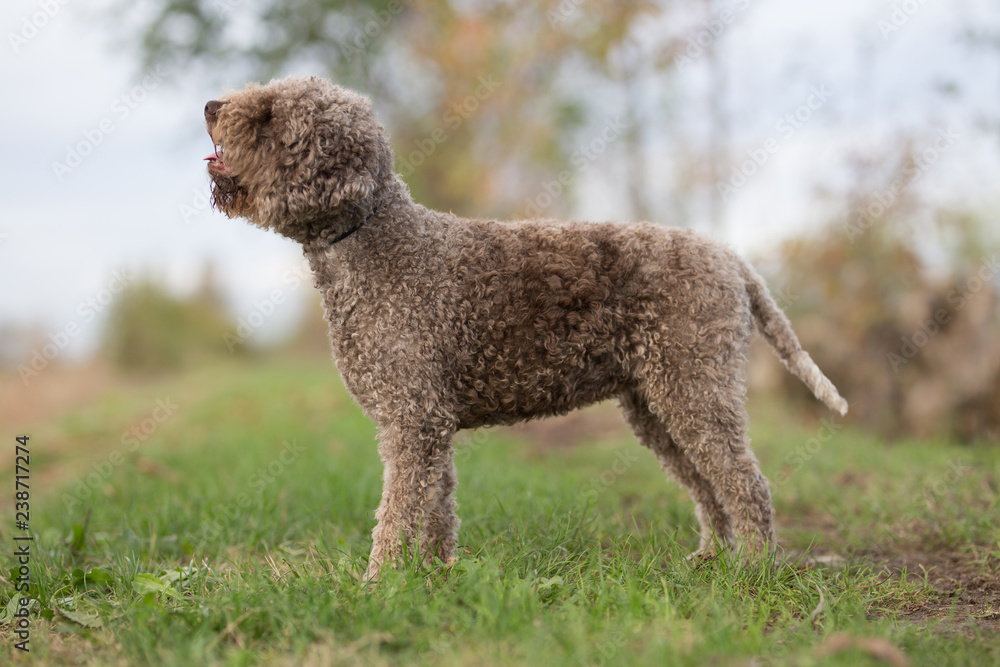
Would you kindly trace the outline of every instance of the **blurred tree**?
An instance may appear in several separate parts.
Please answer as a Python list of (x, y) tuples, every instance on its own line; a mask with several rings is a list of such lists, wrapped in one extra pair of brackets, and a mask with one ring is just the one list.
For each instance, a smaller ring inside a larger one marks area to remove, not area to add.
[[(916, 173), (911, 141), (902, 140), (899, 152), (882, 159), (856, 158), (853, 163), (854, 185), (845, 207), (822, 232), (786, 242), (780, 249), (781, 267), (771, 271), (781, 304), (791, 316), (802, 343), (851, 404), (849, 418), (890, 437), (947, 435), (961, 438), (1000, 440), (1000, 307), (998, 300), (1000, 260), (986, 241), (975, 242), (983, 220), (969, 213), (941, 215), (929, 220), (911, 183)], [(789, 393), (807, 399), (800, 384), (780, 373), (780, 382)]]
[[(973, 50), (989, 50), (994, 57), (1000, 56), (1000, 11), (993, 7), (993, 11), (988, 17), (980, 16), (974, 21), (969, 21), (961, 36), (965, 44)], [(977, 124), (982, 128), (1000, 138), (1000, 115), (994, 109), (994, 113), (980, 115), (977, 119)], [(961, 90), (961, 83), (950, 80), (939, 82), (940, 92), (952, 95), (958, 94)]]
[(294, 335), (282, 344), (276, 351), (290, 357), (328, 363), (331, 358), (331, 350), (328, 325), (325, 319), (321, 294), (316, 290), (311, 290), (306, 298), (305, 307)]
[[(206, 268), (200, 285), (193, 295), (186, 299), (178, 299), (171, 296), (159, 285), (149, 280), (138, 281), (128, 286), (115, 300), (105, 326), (102, 343), (103, 350), (111, 362), (120, 370), (128, 372), (157, 372), (177, 369), (189, 363), (214, 356), (227, 356), (231, 353), (223, 337), (236, 329), (236, 325), (224, 310), (211, 268)], [(243, 346), (236, 346), (233, 352), (243, 354)]]
[[(188, 69), (199, 66), (211, 77), (265, 78), (306, 65), (317, 66), (332, 78), (370, 94), (391, 130), (399, 170), (418, 199), (431, 206), (468, 215), (508, 216), (553, 215), (567, 212), (571, 187), (552, 179), (567, 170), (573, 183), (589, 161), (625, 161), (623, 184), (634, 218), (653, 219), (656, 213), (647, 183), (647, 154), (651, 79), (668, 75), (687, 42), (674, 26), (690, 26), (689, 9), (678, 0), (643, 0), (626, 3), (603, 0), (472, 2), (437, 0), (157, 0), (139, 5), (122, 4), (114, 17), (130, 21), (129, 34), (137, 34), (145, 63)], [(605, 154), (584, 159), (578, 150), (600, 134), (607, 118), (622, 115), (626, 129), (619, 144)], [(648, 29), (658, 20), (659, 31)]]

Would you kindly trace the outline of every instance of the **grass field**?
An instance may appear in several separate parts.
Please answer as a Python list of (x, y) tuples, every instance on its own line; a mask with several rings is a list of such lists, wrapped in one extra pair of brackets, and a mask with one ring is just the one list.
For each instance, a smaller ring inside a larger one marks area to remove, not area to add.
[(372, 591), (362, 581), (381, 480), (372, 427), (348, 397), (329, 365), (269, 362), (251, 366), (217, 366), (162, 380), (104, 390), (66, 414), (23, 425), (30, 437), (32, 556), (30, 655), (15, 650), (11, 621), (14, 574), (14, 435), (0, 463), (4, 493), (0, 501), (2, 653), (26, 664), (285, 665), (381, 664), (680, 665), (1000, 665), (1000, 449), (935, 443), (884, 443), (836, 423), (794, 422), (786, 405), (751, 402), (753, 446), (772, 485), (786, 563), (777, 569), (721, 558), (700, 567), (683, 559), (697, 544), (693, 505), (625, 430), (612, 406), (600, 406), (561, 420), (462, 435), (458, 449), (461, 559), (450, 569), (407, 566), (388, 571)]

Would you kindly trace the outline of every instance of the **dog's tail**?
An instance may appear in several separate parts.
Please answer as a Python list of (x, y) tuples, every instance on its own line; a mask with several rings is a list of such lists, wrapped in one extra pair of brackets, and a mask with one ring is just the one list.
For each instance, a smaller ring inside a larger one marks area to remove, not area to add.
[(833, 384), (822, 372), (807, 353), (803, 350), (785, 314), (775, 303), (762, 279), (752, 267), (743, 263), (743, 275), (750, 300), (751, 312), (759, 330), (788, 370), (805, 384), (816, 397), (831, 409), (842, 415), (846, 414), (848, 407), (846, 400), (841, 397)]

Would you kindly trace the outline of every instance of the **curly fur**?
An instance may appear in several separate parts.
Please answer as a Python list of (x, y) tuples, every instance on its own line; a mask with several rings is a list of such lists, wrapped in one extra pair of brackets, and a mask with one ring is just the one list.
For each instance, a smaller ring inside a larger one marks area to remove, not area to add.
[(805, 352), (757, 273), (731, 251), (694, 232), (649, 224), (471, 220), (416, 205), (394, 170), (391, 148), (365, 97), (317, 78), (291, 78), (239, 90), (205, 107), (209, 133), (221, 150), (209, 158), (216, 208), (302, 243), (322, 295), (336, 364), (349, 391), (378, 427), (385, 480), (367, 576), (372, 579), (406, 547), (428, 558), (453, 559), (458, 529), (452, 437), (457, 430), (558, 414), (607, 398), (617, 398), (634, 433), (694, 498), (701, 527), (701, 552), (711, 553), (713, 541), (758, 552), (773, 547), (775, 534), (769, 488), (748, 445), (744, 373), (754, 324), (785, 363), (826, 404), (843, 415), (847, 405)]

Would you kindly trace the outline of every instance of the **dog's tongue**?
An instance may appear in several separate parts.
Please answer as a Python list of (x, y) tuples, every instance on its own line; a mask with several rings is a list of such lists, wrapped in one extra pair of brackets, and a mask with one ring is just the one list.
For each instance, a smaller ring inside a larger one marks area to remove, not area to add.
[(216, 152), (204, 158), (208, 163), (207, 169), (210, 174), (216, 176), (228, 176), (230, 172), (229, 167), (223, 159), (223, 155), (217, 150)]

